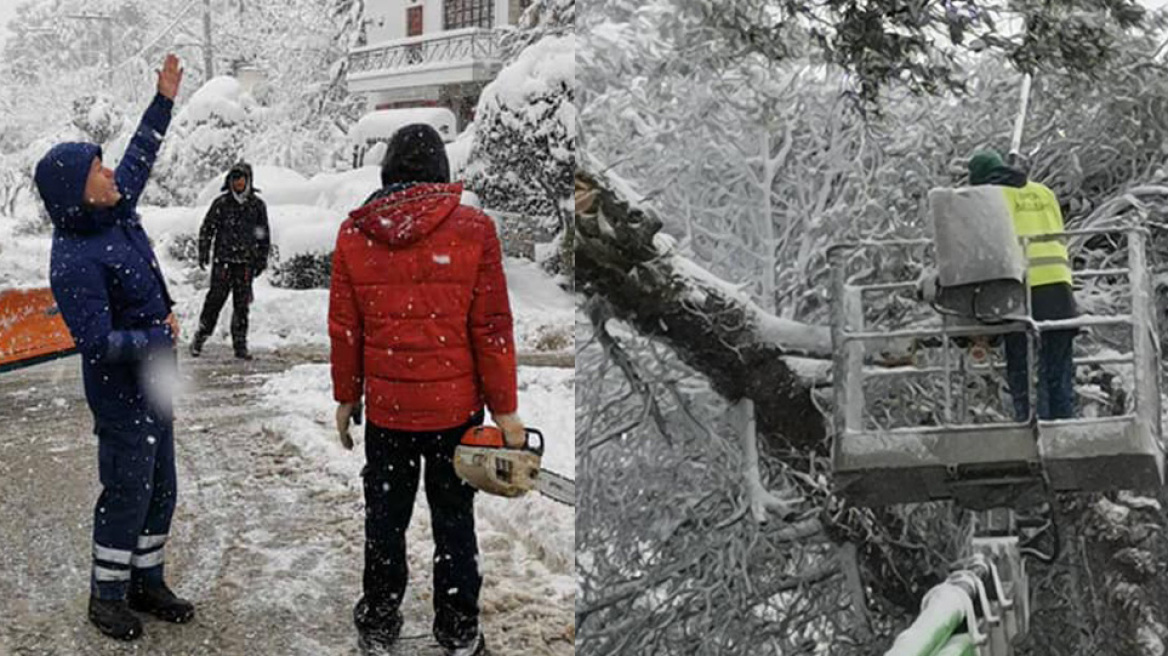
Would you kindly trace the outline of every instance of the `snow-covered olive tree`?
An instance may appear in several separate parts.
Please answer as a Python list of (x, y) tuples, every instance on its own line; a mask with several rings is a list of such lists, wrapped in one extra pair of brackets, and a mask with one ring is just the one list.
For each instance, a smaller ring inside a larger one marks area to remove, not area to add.
[[(1133, 222), (1156, 226), (1164, 219), (1164, 117), (1163, 18), (1151, 14), (1136, 28), (1137, 11), (1121, 2), (1090, 8), (1078, 3), (1011, 4), (1006, 14), (974, 2), (900, 8), (889, 21), (869, 17), (870, 33), (836, 40), (834, 30), (856, 27), (836, 18), (855, 3), (827, 3), (816, 17), (780, 2), (608, 2), (580, 16), (579, 99), (585, 148), (577, 214), (577, 279), (582, 298), (577, 411), (582, 493), (577, 547), (581, 558), (579, 633), (580, 653), (639, 653), (680, 648), (691, 635), (711, 635), (708, 653), (871, 653), (903, 620), (966, 544), (966, 516), (944, 503), (875, 512), (848, 507), (832, 491), (819, 389), (826, 383), (813, 346), (794, 338), (827, 323), (828, 273), (822, 250), (836, 240), (924, 235), (929, 188), (962, 183), (965, 158), (980, 147), (1008, 148), (1023, 68), (1037, 74), (1021, 159), (1032, 176), (1056, 190), (1070, 226)], [(1036, 568), (1038, 615), (1029, 653), (1154, 653), (1164, 594), (1134, 563), (1163, 556), (1168, 546), (1139, 523), (1166, 524), (1157, 507), (1136, 497), (1061, 499), (1056, 511), (1063, 524), (1064, 560)], [(1123, 403), (1123, 374), (1102, 368), (1079, 372), (1083, 411), (1107, 413)], [(859, 281), (913, 278), (924, 263), (919, 253), (851, 261)], [(927, 310), (910, 298), (892, 298), (869, 307), (868, 326), (914, 321)], [(1115, 243), (1083, 243), (1073, 249), (1082, 267), (1122, 265)], [(982, 11), (938, 50), (928, 47), (944, 17)], [(1116, 288), (1091, 284), (1079, 293), (1091, 309), (1118, 308)], [(776, 592), (759, 580), (762, 572), (778, 577), (796, 570), (806, 578)], [(1090, 353), (1109, 346), (1094, 334), (1079, 342)]]

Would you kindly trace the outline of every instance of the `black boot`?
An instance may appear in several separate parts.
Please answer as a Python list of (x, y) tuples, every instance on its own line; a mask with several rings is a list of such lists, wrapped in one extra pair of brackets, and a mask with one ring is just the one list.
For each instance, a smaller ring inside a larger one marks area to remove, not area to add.
[(201, 355), (203, 346), (207, 338), (197, 333), (191, 342), (189, 352), (192, 357), (198, 357)]
[(189, 602), (178, 597), (164, 584), (154, 587), (136, 585), (132, 586), (128, 597), (129, 607), (136, 611), (150, 614), (164, 621), (181, 624), (190, 621), (195, 615), (194, 606)]
[(400, 611), (396, 609), (389, 610), (371, 608), (363, 596), (357, 603), (353, 612), (354, 623), (358, 632), (358, 643), (362, 654), (373, 656), (387, 655), (400, 636), (403, 620)]
[(89, 603), (88, 612), (89, 620), (105, 635), (121, 640), (130, 641), (139, 638), (143, 632), (142, 624), (139, 618), (133, 614), (126, 600), (122, 599), (104, 600), (91, 595)]
[(251, 355), (246, 346), (236, 346), (234, 350), (236, 358), (249, 361), (254, 359), (254, 356)]
[(447, 656), (488, 656), (488, 652), (486, 646), (484, 636), (479, 632), (472, 641), (464, 646), (446, 649)]

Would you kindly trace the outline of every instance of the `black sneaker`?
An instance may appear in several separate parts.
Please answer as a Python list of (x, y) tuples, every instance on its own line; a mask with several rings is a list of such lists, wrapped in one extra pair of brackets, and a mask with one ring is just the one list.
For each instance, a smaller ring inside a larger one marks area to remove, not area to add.
[(249, 361), (253, 360), (254, 358), (246, 348), (241, 349), (237, 348), (235, 351), (235, 357), (238, 359)]
[(195, 610), (193, 604), (178, 597), (164, 584), (156, 587), (132, 586), (128, 598), (129, 607), (136, 611), (146, 613), (164, 621), (179, 624), (189, 622), (195, 616)]
[(387, 654), (398, 640), (403, 624), (403, 619), (399, 609), (376, 609), (371, 607), (363, 596), (357, 603), (353, 611), (353, 619), (358, 632), (358, 643), (362, 654), (373, 655)]
[(139, 618), (133, 614), (126, 600), (122, 599), (106, 600), (91, 596), (89, 601), (88, 614), (89, 621), (100, 630), (103, 634), (120, 640), (129, 641), (139, 638), (143, 632), (143, 627)]
[(199, 357), (202, 352), (204, 340), (197, 337), (193, 339), (190, 345), (189, 352), (192, 357)]

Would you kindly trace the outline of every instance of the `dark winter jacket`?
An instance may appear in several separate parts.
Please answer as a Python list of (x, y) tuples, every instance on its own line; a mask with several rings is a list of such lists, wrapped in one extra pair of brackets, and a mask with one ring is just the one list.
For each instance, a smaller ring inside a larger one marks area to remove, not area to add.
[(66, 143), (54, 146), (36, 165), (35, 181), (53, 224), (50, 280), (54, 298), (82, 356), (85, 391), (99, 430), (125, 431), (141, 430), (155, 404), (148, 398), (149, 361), (157, 357), (173, 357), (173, 336), (165, 323), (173, 304), (156, 258), (135, 210), (171, 119), (172, 101), (157, 94), (143, 117), (114, 176), (122, 198), (113, 208), (93, 208), (83, 204), (83, 193), (93, 159), (103, 154), (96, 144)]
[[(1032, 317), (1039, 321), (1068, 319), (1076, 317), (1078, 313), (1071, 285), (1062, 283), (1031, 287)], [(1029, 181), (1026, 173), (1003, 164), (990, 169), (976, 181), (977, 185), (985, 184), (1019, 188), (1026, 187)]]
[[(228, 174), (223, 188), (225, 192), (213, 202), (200, 229), (199, 242), (199, 262), (206, 266), (213, 252), (215, 261), (250, 265), (258, 272), (266, 268), (270, 249), (270, 233), (265, 203), (254, 193), (259, 190), (252, 188), (252, 168), (246, 164), (236, 164)], [(236, 173), (244, 175), (247, 181), (247, 187), (243, 193), (237, 196), (230, 188), (230, 180)]]
[(517, 406), (516, 365), (512, 320), (499, 243), (492, 220), (477, 209), (461, 205), (461, 184), (417, 184), (380, 198), (351, 213), (340, 229), (334, 254), (329, 314), (334, 397), (340, 402), (353, 402), (364, 396), (370, 423), (386, 428), (413, 431), (442, 430), (463, 424), (486, 404), (494, 415), (514, 412)]

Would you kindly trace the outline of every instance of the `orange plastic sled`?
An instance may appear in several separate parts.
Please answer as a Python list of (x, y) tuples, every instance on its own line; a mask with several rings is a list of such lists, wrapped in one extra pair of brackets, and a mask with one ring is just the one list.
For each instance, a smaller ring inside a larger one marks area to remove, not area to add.
[(0, 372), (11, 370), (70, 355), (76, 352), (75, 344), (60, 314), (50, 288), (11, 290), (0, 291)]

